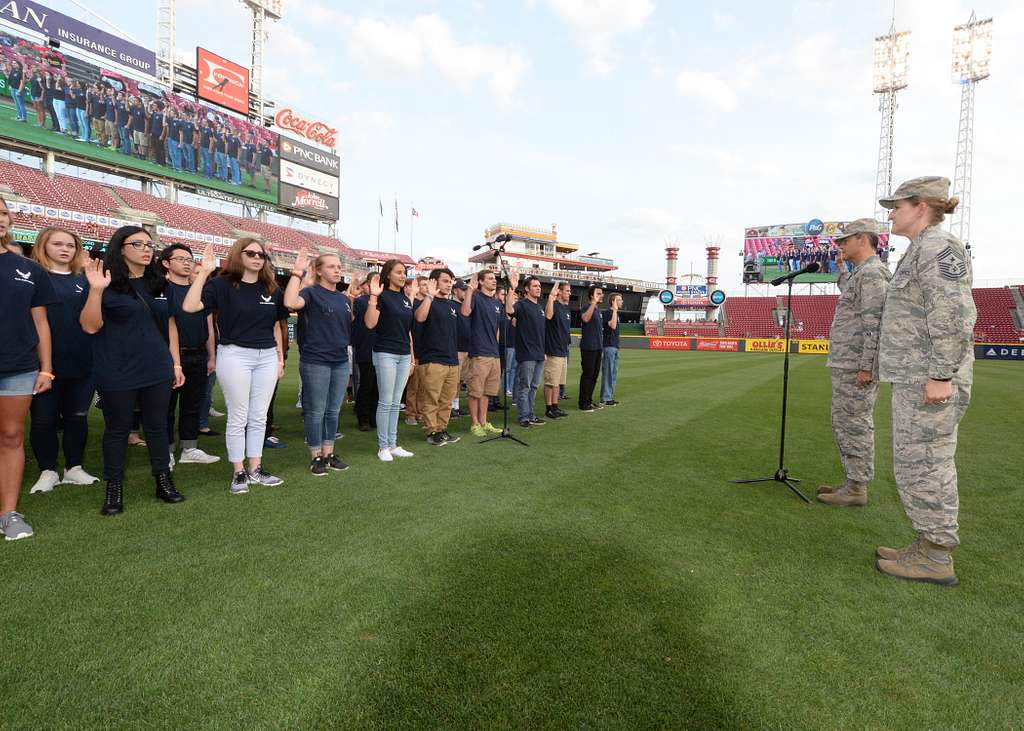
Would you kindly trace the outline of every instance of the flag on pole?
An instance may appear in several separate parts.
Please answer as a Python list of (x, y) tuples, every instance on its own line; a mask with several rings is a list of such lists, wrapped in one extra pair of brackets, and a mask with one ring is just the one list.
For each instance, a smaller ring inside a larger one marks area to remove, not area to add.
[(411, 209), (411, 215), (415, 217), (420, 217), (420, 215), (417, 210), (413, 206)]
[(395, 231), (398, 232), (399, 230), (399, 213), (397, 199), (397, 195), (395, 198)]
[(382, 199), (379, 195), (379, 204), (380, 216), (383, 217), (384, 213), (383, 208)]

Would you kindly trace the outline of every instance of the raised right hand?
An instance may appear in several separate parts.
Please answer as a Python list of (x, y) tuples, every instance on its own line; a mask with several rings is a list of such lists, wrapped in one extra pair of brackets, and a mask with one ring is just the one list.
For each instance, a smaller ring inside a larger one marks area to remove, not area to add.
[(90, 259), (85, 266), (85, 274), (91, 290), (103, 291), (110, 284), (111, 280), (111, 273), (108, 271), (104, 271), (104, 265), (102, 260), (98, 259)]
[(477, 290), (479, 285), (477, 273), (473, 273), (470, 277), (467, 285), (470, 290), (475, 291)]
[(369, 295), (373, 296), (380, 296), (384, 290), (384, 286), (382, 280), (378, 277), (371, 280), (369, 289), (370, 289)]
[(200, 270), (206, 275), (211, 274), (217, 267), (217, 259), (214, 251), (214, 247), (212, 244), (208, 244), (204, 250), (202, 259), (200, 265)]
[(298, 252), (293, 269), (296, 271), (306, 272), (309, 265), (309, 256), (305, 249)]
[(436, 298), (438, 290), (437, 280), (433, 279), (427, 279), (427, 294), (432, 298)]

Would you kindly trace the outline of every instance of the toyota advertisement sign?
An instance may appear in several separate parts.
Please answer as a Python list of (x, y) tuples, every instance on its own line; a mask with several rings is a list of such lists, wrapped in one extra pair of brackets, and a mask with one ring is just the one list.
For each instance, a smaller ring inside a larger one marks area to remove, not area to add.
[(248, 117), (249, 109), (250, 74), (249, 69), (202, 48), (197, 46), (196, 74), (197, 80), (197, 96), (201, 99), (223, 107)]

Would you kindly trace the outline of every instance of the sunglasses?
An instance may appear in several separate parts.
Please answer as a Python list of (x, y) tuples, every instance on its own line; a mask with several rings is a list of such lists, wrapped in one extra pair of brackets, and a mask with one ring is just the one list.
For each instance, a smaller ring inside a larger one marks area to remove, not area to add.
[(261, 251), (245, 250), (241, 253), (249, 258), (256, 259), (267, 260), (267, 255)]

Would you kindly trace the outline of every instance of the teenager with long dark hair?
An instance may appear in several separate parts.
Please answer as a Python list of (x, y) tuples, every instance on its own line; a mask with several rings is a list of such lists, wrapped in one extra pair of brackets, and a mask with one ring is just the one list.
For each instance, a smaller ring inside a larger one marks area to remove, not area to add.
[(370, 298), (369, 292), (375, 282), (380, 280), (380, 272), (371, 272), (363, 282), (359, 295), (355, 297), (353, 304), (355, 318), (352, 333), (353, 358), (359, 373), (359, 385), (355, 397), (355, 409), (359, 431), (369, 431), (376, 428), (376, 411), (379, 399), (378, 395), (376, 374), (373, 363), (374, 331), (366, 327), (365, 317)]
[(413, 319), (413, 302), (403, 293), (406, 283), (405, 265), (396, 258), (385, 262), (380, 279), (371, 281), (368, 305), (364, 318), (366, 328), (376, 331), (373, 349), (373, 362), (377, 378), (379, 397), (377, 412), (378, 458), (388, 463), (396, 457), (412, 457), (413, 453), (397, 446), (397, 431), (402, 395), (410, 372), (412, 356), (411, 330)]
[(16, 510), (24, 470), (25, 456), (23, 447), (25, 418), (28, 413), (33, 395), (47, 391), (54, 380), (51, 357), (51, 336), (45, 308), (56, 300), (47, 272), (37, 263), (6, 250), (11, 241), (11, 217), (5, 202), (0, 198), (0, 313), (0, 341), (5, 345), (0, 350), (0, 531), (6, 540), (16, 540), (31, 536), (34, 530)]
[(306, 441), (311, 453), (310, 473), (314, 476), (325, 476), (329, 470), (342, 471), (349, 467), (335, 454), (334, 447), (340, 412), (351, 369), (348, 352), (351, 336), (353, 313), (350, 298), (337, 289), (342, 280), (341, 259), (335, 254), (322, 254), (313, 261), (314, 284), (299, 290), (310, 263), (306, 252), (299, 252), (284, 295), (284, 304), (290, 310), (298, 312), (302, 335), (299, 345), (300, 361), (301, 395)]
[(135, 409), (138, 403), (146, 439), (157, 498), (168, 503), (179, 503), (185, 499), (176, 489), (170, 471), (167, 426), (167, 411), (172, 387), (180, 387), (184, 381), (175, 350), (164, 338), (162, 321), (155, 297), (162, 293), (165, 281), (153, 265), (154, 245), (148, 233), (138, 226), (124, 226), (115, 231), (108, 244), (104, 260), (91, 262), (86, 266), (87, 294), (80, 318), (81, 328), (92, 336), (95, 381), (102, 400), (105, 423), (103, 450), (106, 492), (101, 514), (110, 516), (123, 513), (123, 484), (129, 434)]
[(284, 345), (278, 322), (289, 317), (283, 305), (283, 293), (275, 281), (269, 255), (260, 240), (242, 237), (233, 245), (219, 277), (208, 279), (218, 264), (212, 245), (206, 247), (200, 268), (182, 304), (183, 311), (197, 313), (205, 310), (216, 314), (219, 334), (216, 363), (218, 376), (227, 405), (226, 444), (234, 472), (230, 488), (232, 494), (247, 494), (250, 484), (273, 486), (282, 484), (283, 480), (267, 472), (262, 465), (267, 412), (277, 382), (285, 373)]
[[(31, 258), (48, 271), (50, 281), (56, 294), (56, 301), (47, 307), (47, 318), (51, 333), (53, 372), (55, 376), (50, 390), (35, 396), (31, 406), (30, 443), (41, 474), (29, 493), (48, 492), (59, 484), (90, 485), (99, 480), (84, 470), (83, 463), (88, 434), (88, 415), (94, 392), (92, 372), (92, 344), (82, 329), (79, 320), (86, 280), (82, 270), (88, 257), (77, 234), (61, 227), (49, 227), (38, 234)], [(65, 469), (63, 481), (58, 474), (58, 430), (62, 423)]]

